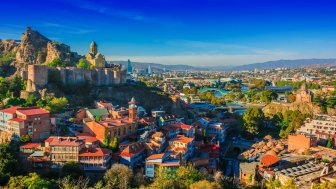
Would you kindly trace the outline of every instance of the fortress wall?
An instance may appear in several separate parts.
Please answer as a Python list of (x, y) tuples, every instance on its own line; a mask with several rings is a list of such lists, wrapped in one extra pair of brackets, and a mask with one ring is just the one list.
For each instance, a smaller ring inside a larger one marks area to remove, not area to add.
[(57, 67), (59, 68), (50, 68), (44, 65), (29, 65), (27, 71), (28, 71), (27, 76), (27, 86), (26, 91), (35, 91), (39, 88), (45, 87), (48, 83), (49, 75), (53, 77), (52, 79), (59, 79), (65, 85), (75, 85), (88, 83), (92, 85), (99, 86), (106, 86), (115, 84), (126, 83), (126, 70), (115, 69), (111, 68), (96, 69), (92, 70), (87, 70), (79, 68), (71, 67), (63, 68)]
[(27, 80), (30, 80), (34, 85), (39, 86), (45, 86), (48, 82), (48, 68), (46, 66), (38, 65), (28, 65), (28, 75)]

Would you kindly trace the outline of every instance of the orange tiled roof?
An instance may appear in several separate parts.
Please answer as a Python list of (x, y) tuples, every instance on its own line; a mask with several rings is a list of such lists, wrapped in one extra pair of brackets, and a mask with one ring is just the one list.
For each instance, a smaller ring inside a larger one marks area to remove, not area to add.
[(174, 138), (169, 141), (175, 141), (183, 143), (189, 143), (193, 141), (195, 139), (187, 137), (186, 137), (182, 135), (176, 135), (178, 136)]
[(34, 115), (45, 114), (49, 114), (50, 112), (42, 108), (38, 107), (26, 107), (24, 108), (18, 108), (17, 111), (18, 112), (25, 115)]
[(49, 142), (49, 145), (54, 146), (80, 146), (83, 142), (84, 141), (80, 140), (76, 137), (58, 137), (53, 136), (49, 137), (49, 138), (45, 140), (45, 142)]
[(159, 153), (161, 154), (153, 154), (146, 158), (147, 160), (152, 159), (157, 159), (164, 158), (162, 157), (166, 154), (163, 153)]
[(280, 160), (277, 156), (266, 154), (268, 155), (264, 155), (261, 159), (262, 160), (260, 160), (263, 165), (264, 166), (266, 166), (267, 167), (272, 165), (276, 163)]
[(28, 143), (19, 147), (23, 149), (28, 149), (40, 147), (42, 145), (39, 143)]
[(18, 118), (13, 118), (8, 121), (20, 122), (24, 122), (25, 120)]
[(129, 145), (121, 152), (120, 156), (131, 157), (134, 155), (138, 154), (144, 151), (145, 149), (143, 143), (134, 143)]
[(92, 149), (88, 149), (82, 150), (79, 154), (80, 157), (100, 157), (111, 154), (112, 152), (113, 151), (103, 148), (96, 148)]
[(0, 110), (0, 112), (12, 114), (15, 114), (17, 109), (20, 107), (17, 106), (12, 106), (12, 107)]

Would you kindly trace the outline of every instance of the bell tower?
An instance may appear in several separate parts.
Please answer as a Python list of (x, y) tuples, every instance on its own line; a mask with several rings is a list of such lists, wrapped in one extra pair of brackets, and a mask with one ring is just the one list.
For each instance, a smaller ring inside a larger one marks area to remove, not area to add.
[(133, 96), (131, 100), (129, 103), (129, 121), (131, 122), (135, 122), (137, 118), (137, 109), (136, 102)]
[(94, 55), (96, 55), (98, 52), (97, 44), (93, 41), (92, 41), (90, 45), (90, 53)]

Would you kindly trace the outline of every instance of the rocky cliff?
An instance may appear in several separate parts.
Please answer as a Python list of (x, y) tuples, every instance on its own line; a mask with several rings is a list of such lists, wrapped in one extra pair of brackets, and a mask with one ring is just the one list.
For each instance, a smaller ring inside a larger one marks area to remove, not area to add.
[(3, 54), (7, 54), (16, 53), (18, 49), (19, 45), (16, 41), (12, 40), (0, 40), (0, 53)]
[(77, 53), (71, 52), (70, 47), (67, 45), (52, 41), (38, 32), (38, 31), (33, 30), (29, 27), (27, 27), (26, 31), (22, 34), (21, 41), (7, 40), (0, 40), (0, 54), (5, 54), (14, 53), (15, 57), (16, 67), (20, 68), (26, 65), (31, 64), (43, 64), (51, 61), (58, 58), (59, 59), (70, 66), (76, 64), (81, 57)]

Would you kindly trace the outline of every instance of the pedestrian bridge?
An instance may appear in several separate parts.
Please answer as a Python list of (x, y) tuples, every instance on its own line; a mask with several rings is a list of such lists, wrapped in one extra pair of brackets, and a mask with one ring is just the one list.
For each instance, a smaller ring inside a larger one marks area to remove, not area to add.
[(200, 93), (211, 92), (218, 92), (222, 95), (224, 95), (228, 93), (230, 91), (224, 90), (226, 89), (212, 88), (203, 88), (197, 91)]

